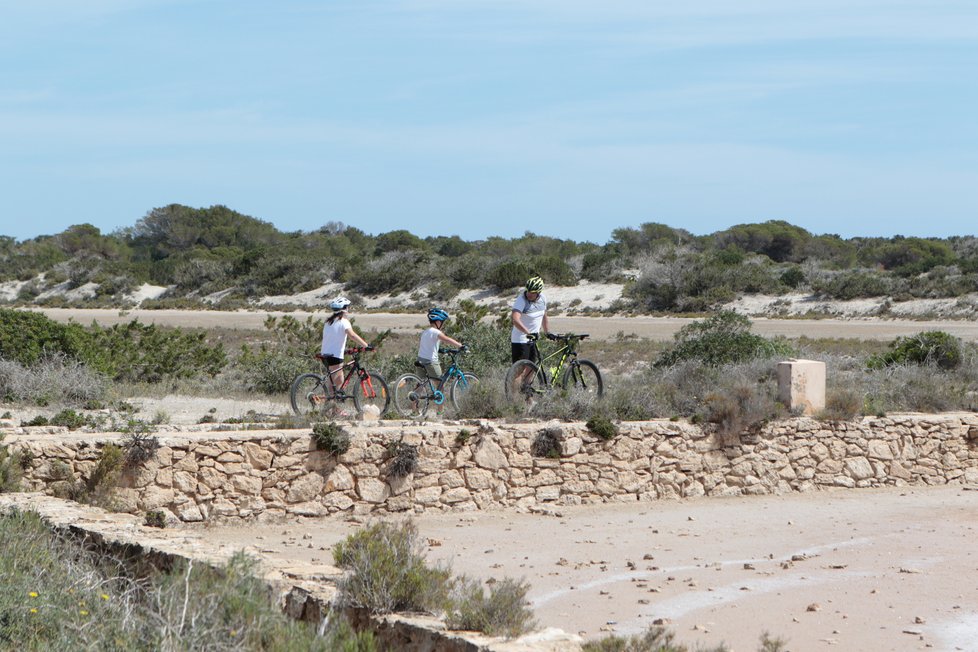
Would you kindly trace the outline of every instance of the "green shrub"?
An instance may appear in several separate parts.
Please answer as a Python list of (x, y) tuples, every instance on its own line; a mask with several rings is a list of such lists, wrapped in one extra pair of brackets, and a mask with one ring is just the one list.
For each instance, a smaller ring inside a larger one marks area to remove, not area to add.
[(161, 528), (165, 528), (167, 520), (165, 512), (161, 510), (154, 510), (146, 512), (144, 519), (144, 524), (148, 527)]
[(733, 434), (756, 429), (779, 414), (780, 406), (762, 385), (745, 383), (727, 387), (720, 388), (704, 396), (704, 410), (703, 417), (708, 421), (717, 425), (720, 434)]
[(109, 488), (115, 484), (124, 462), (124, 454), (122, 448), (113, 444), (105, 444), (94, 469), (86, 480), (86, 489), (93, 494)]
[(349, 450), (351, 442), (351, 437), (344, 429), (334, 423), (317, 423), (313, 425), (312, 432), (315, 443), (318, 450), (325, 450), (334, 455), (341, 455), (345, 453)]
[(954, 369), (960, 366), (962, 361), (962, 352), (961, 341), (948, 333), (941, 331), (927, 331), (911, 336), (897, 338), (890, 346), (891, 350), (885, 353), (871, 357), (867, 363), (870, 368), (879, 368), (897, 365), (914, 364), (918, 365), (933, 364), (944, 370)]
[(337, 599), (338, 606), (367, 608), (374, 613), (389, 613), (397, 611), (418, 611), (435, 613), (442, 610), (447, 602), (450, 572), (443, 568), (427, 567), (416, 527), (412, 522), (397, 523), (379, 522), (363, 528), (335, 546), (333, 556), (337, 566), (348, 572), (340, 583)]
[(515, 637), (531, 631), (536, 625), (532, 610), (525, 596), (531, 587), (524, 581), (517, 581), (510, 578), (504, 578), (492, 584), (487, 595), (480, 581), (463, 576), (456, 579), (450, 600), (450, 606), (446, 615), (446, 625), (451, 629), (483, 632), (491, 636)]
[(555, 459), (560, 458), (562, 452), (563, 434), (559, 428), (553, 427), (542, 429), (534, 439), (531, 445), (531, 452), (534, 456)]
[(395, 478), (404, 477), (413, 473), (417, 470), (418, 447), (401, 441), (391, 441), (388, 445), (387, 449), (389, 461), (388, 464), (388, 473), (390, 477)]
[(52, 417), (49, 421), (50, 425), (67, 427), (69, 430), (73, 430), (90, 425), (92, 425), (92, 421), (85, 415), (79, 413), (71, 409), (64, 409)]
[(695, 321), (683, 327), (675, 336), (675, 344), (669, 349), (663, 351), (654, 363), (655, 367), (671, 366), (683, 361), (697, 361), (707, 365), (716, 366), (733, 363), (738, 363), (760, 358), (789, 355), (792, 351), (786, 343), (779, 341), (773, 341), (749, 332), (751, 326), (749, 318), (732, 311), (721, 311), (705, 320)]
[(460, 445), (465, 445), (470, 440), (472, 436), (472, 432), (467, 428), (463, 428), (456, 434), (455, 442)]
[(586, 428), (593, 434), (603, 440), (607, 441), (612, 439), (618, 435), (618, 427), (606, 417), (598, 415), (593, 417), (586, 422)]
[(90, 345), (90, 339), (83, 327), (76, 324), (63, 324), (56, 322), (37, 312), (0, 308), (0, 358), (17, 362), (26, 367), (33, 365), (46, 354), (63, 354), (73, 358), (83, 359)]
[(49, 425), (49, 419), (42, 415), (38, 415), (29, 420), (21, 422), (21, 427), (46, 426)]

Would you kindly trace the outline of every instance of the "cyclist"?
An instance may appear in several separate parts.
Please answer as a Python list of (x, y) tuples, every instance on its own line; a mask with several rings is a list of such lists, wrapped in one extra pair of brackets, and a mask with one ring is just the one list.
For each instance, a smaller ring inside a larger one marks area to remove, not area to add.
[(321, 351), (328, 369), (333, 387), (341, 387), (345, 379), (342, 370), (347, 338), (350, 337), (363, 347), (369, 346), (367, 342), (358, 334), (354, 331), (348, 318), (351, 301), (345, 297), (339, 296), (328, 305), (334, 312), (326, 321), (323, 328), (322, 344)]
[(440, 308), (433, 308), (428, 311), (429, 328), (422, 332), (420, 339), (418, 358), (418, 363), (424, 367), (428, 378), (438, 382), (438, 389), (441, 389), (441, 383), (442, 371), (438, 355), (439, 345), (443, 342), (460, 349), (465, 349), (463, 344), (443, 333), (442, 329), (449, 316), (445, 310)]
[(524, 291), (520, 293), (514, 302), (511, 314), (511, 322), (513, 327), (511, 332), (512, 362), (527, 359), (535, 362), (534, 348), (529, 344), (537, 339), (541, 330), (550, 338), (548, 317), (546, 313), (547, 301), (543, 294), (544, 282), (540, 276), (534, 276), (527, 280)]

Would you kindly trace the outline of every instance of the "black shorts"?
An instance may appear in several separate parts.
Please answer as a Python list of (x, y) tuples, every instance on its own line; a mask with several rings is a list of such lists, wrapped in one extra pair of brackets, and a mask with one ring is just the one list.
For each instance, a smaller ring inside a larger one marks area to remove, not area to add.
[(340, 358), (332, 356), (324, 356), (323, 359), (324, 363), (328, 366), (332, 366), (339, 365), (343, 363), (343, 358)]
[(531, 343), (511, 343), (512, 351), (512, 362), (516, 362), (520, 360), (527, 360), (536, 361), (536, 352)]

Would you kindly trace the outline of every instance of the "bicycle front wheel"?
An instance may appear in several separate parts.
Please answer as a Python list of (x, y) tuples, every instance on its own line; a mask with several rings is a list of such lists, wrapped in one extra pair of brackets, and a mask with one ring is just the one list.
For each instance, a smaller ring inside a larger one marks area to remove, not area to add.
[(386, 413), (390, 403), (390, 393), (385, 379), (379, 374), (370, 371), (366, 376), (356, 378), (353, 390), (353, 400), (357, 411), (362, 414), (366, 413), (378, 419)]
[(395, 406), (396, 410), (403, 416), (414, 419), (423, 417), (429, 408), (430, 394), (426, 381), (413, 374), (405, 374), (395, 379), (393, 391)]
[(296, 415), (309, 415), (322, 413), (330, 400), (325, 377), (315, 373), (307, 373), (299, 376), (294, 380), (290, 388), (290, 401), (292, 409)]
[(530, 400), (537, 397), (546, 391), (547, 385), (547, 379), (544, 371), (534, 362), (527, 360), (520, 360), (512, 364), (505, 377), (505, 395), (509, 400), (514, 401), (521, 399)]
[(468, 372), (464, 372), (462, 376), (455, 377), (451, 384), (450, 393), (450, 397), (455, 410), (460, 411), (464, 403), (466, 395), (479, 380), (477, 376)]
[(603, 394), (603, 383), (601, 375), (596, 365), (588, 360), (578, 360), (570, 365), (562, 378), (562, 387), (570, 394), (600, 398)]

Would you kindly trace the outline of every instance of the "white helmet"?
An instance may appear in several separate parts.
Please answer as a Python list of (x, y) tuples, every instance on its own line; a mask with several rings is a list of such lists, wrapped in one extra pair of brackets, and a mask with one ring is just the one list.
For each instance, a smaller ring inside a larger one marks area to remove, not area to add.
[(340, 311), (344, 310), (351, 305), (351, 301), (343, 296), (339, 296), (331, 301), (329, 305), (330, 308), (335, 311)]

